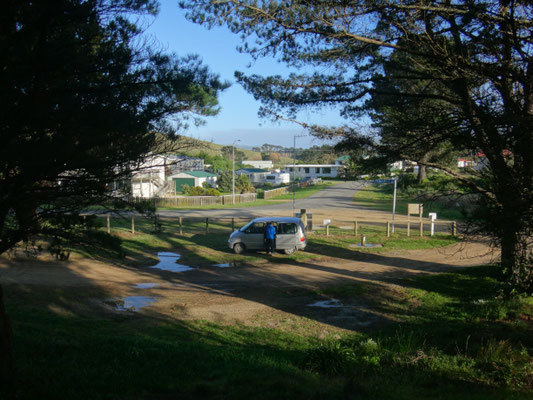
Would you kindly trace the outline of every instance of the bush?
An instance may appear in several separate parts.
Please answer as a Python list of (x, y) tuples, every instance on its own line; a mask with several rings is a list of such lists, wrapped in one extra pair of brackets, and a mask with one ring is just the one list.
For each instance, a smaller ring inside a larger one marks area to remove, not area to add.
[(212, 188), (207, 188), (209, 189), (205, 190), (205, 194), (203, 195), (212, 196), (220, 196), (221, 194), (221, 192), (216, 189)]
[(197, 187), (190, 188), (188, 191), (187, 195), (190, 196), (203, 196), (205, 191), (204, 188), (203, 188), (199, 186), (195, 186)]
[(190, 189), (190, 186), (186, 184), (183, 184), (181, 187), (181, 192), (185, 195), (187, 195)]

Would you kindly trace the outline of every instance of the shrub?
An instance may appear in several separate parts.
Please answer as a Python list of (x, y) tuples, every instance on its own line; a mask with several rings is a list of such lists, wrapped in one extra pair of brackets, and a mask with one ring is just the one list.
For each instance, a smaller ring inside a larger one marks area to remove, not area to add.
[(186, 184), (183, 184), (181, 187), (181, 192), (185, 195), (187, 195), (190, 189), (190, 186)]
[(216, 189), (212, 188), (207, 188), (209, 189), (205, 190), (205, 194), (203, 195), (212, 196), (220, 196), (221, 194), (221, 192)]

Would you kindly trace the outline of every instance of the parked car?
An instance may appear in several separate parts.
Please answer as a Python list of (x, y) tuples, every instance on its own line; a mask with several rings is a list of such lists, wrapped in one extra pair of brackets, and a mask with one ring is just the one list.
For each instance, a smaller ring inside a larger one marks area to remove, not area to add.
[(264, 233), (265, 227), (270, 221), (276, 228), (276, 233), (275, 250), (283, 250), (285, 254), (291, 254), (298, 250), (304, 250), (307, 244), (304, 224), (299, 218), (287, 217), (263, 217), (254, 219), (240, 229), (233, 232), (230, 236), (228, 242), (229, 247), (234, 250), (235, 253), (240, 254), (247, 250), (260, 250), (265, 249), (264, 240)]

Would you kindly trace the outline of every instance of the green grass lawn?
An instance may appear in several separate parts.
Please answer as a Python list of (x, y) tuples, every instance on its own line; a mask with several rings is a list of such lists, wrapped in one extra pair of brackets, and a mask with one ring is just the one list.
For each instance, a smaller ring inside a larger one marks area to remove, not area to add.
[[(353, 200), (358, 205), (375, 209), (392, 212), (393, 206), (393, 184), (372, 184), (366, 186), (362, 189), (358, 190)], [(459, 209), (450, 208), (443, 205), (436, 201), (430, 202), (407, 197), (398, 192), (396, 210), (397, 214), (402, 215), (407, 215), (407, 203), (418, 203), (422, 202), (424, 205), (424, 217), (427, 217), (429, 212), (436, 212), (439, 219), (458, 220), (464, 219), (463, 215)]]
[[(81, 296), (79, 289), (45, 290), (32, 287), (6, 286), (7, 311), (12, 320), (18, 373), (15, 385), (0, 392), (0, 397), (8, 399), (341, 399), (351, 398), (364, 399), (531, 399), (533, 394), (533, 368), (531, 350), (533, 346), (533, 301), (531, 297), (508, 300), (498, 298), (499, 287), (494, 266), (464, 269), (454, 273), (417, 276), (399, 281), (395, 289), (374, 283), (345, 284), (324, 288), (320, 294), (334, 297), (344, 302), (364, 302), (367, 308), (384, 316), (390, 322), (371, 328), (321, 337), (302, 335), (270, 327), (227, 326), (203, 321), (175, 321), (148, 315), (120, 315), (77, 312), (68, 300)], [(301, 318), (292, 321), (304, 329), (308, 322)], [(67, 311), (57, 312), (60, 304)]]
[[(301, 199), (306, 198), (316, 193), (321, 190), (322, 190), (339, 182), (333, 181), (323, 181), (322, 183), (310, 186), (302, 187), (297, 187), (294, 193), (294, 199)], [(291, 191), (290, 193), (276, 197), (276, 200), (293, 200), (293, 192)]]
[[(378, 281), (329, 285), (312, 289), (301, 287), (283, 294), (288, 297), (315, 291), (319, 296), (357, 305), (380, 318), (382, 322), (353, 331), (330, 329), (326, 336), (310, 328), (314, 321), (294, 314), (289, 327), (273, 326), (266, 321), (251, 328), (240, 324), (226, 325), (203, 321), (178, 321), (162, 315), (140, 314), (121, 314), (90, 309), (91, 299), (106, 297), (105, 288), (45, 288), (29, 285), (4, 285), (6, 307), (13, 326), (17, 371), (16, 383), (11, 387), (0, 389), (0, 399), (255, 399), (447, 399), (451, 400), (492, 399), (533, 399), (533, 297), (502, 298), (497, 267), (483, 266), (445, 274), (423, 274), (397, 279), (392, 286)], [(147, 265), (154, 261), (156, 251), (174, 251), (183, 254), (179, 262), (190, 265), (236, 261), (258, 266), (266, 262), (290, 263), (333, 256), (346, 259), (357, 257), (362, 252), (349, 246), (361, 239), (340, 231), (328, 236), (320, 232), (309, 234), (309, 249), (290, 256), (278, 255), (267, 257), (262, 252), (235, 255), (227, 247), (229, 221), (211, 222), (209, 235), (205, 235), (205, 224), (200, 221), (187, 223), (181, 236), (175, 220), (163, 220), (160, 233), (149, 233), (154, 227), (148, 219), (136, 219), (136, 234), (131, 234), (129, 219), (112, 219), (112, 233), (122, 238), (126, 259), (114, 258), (115, 263)], [(444, 246), (458, 240), (447, 235), (387, 238), (381, 228), (369, 226), (365, 233), (369, 239), (385, 247), (366, 251)], [(91, 256), (111, 257), (109, 253), (95, 254)]]

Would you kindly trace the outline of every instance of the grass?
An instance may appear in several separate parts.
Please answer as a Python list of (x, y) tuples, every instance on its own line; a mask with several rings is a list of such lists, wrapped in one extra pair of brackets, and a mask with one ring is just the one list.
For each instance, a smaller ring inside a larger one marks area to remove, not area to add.
[[(533, 327), (529, 318), (533, 317), (533, 302), (531, 298), (508, 300), (498, 298), (497, 270), (493, 267), (463, 269), (454, 273), (417, 276), (399, 282), (395, 289), (376, 283), (344, 284), (325, 288), (319, 292), (344, 301), (366, 302), (367, 307), (386, 316), (392, 322), (362, 331), (344, 332), (324, 338), (302, 335), (269, 327), (247, 327), (240, 325), (223, 325), (202, 321), (183, 322), (150, 315), (123, 315), (79, 312), (69, 301), (85, 296), (79, 289), (49, 290), (9, 285), (5, 288), (7, 310), (12, 319), (18, 372), (15, 385), (0, 392), (3, 398), (24, 399), (126, 399), (176, 398), (185, 399), (345, 399), (531, 399), (533, 392), (533, 366), (530, 350), (533, 346)], [(306, 318), (294, 318), (292, 324), (306, 326)], [(56, 312), (61, 306), (70, 312)]]
[[(318, 192), (319, 191), (324, 189), (337, 183), (333, 181), (324, 181), (323, 183), (310, 186), (296, 188), (294, 195), (294, 199), (301, 199), (306, 198)], [(291, 191), (290, 193), (276, 197), (277, 200), (293, 200), (293, 192)]]
[[(392, 212), (393, 206), (393, 184), (373, 184), (365, 186), (363, 189), (358, 190), (353, 199), (357, 205), (384, 211)], [(436, 212), (439, 219), (458, 220), (464, 219), (463, 215), (459, 209), (454, 209), (446, 206), (436, 201), (430, 202), (424, 201), (424, 216), (431, 212)], [(421, 203), (419, 199), (409, 197), (398, 191), (397, 196), (396, 214), (407, 215), (407, 203)]]
[[(135, 222), (135, 234), (131, 234), (131, 220), (127, 218), (111, 218), (111, 228), (113, 235), (120, 237), (126, 261), (115, 258), (114, 262), (126, 262), (145, 265), (156, 260), (157, 251), (173, 251), (183, 255), (179, 262), (191, 265), (201, 265), (217, 263), (257, 263), (272, 262), (289, 263), (334, 256), (350, 260), (357, 259), (360, 252), (378, 253), (390, 250), (403, 249), (425, 249), (445, 246), (456, 243), (458, 239), (447, 234), (437, 234), (433, 237), (426, 235), (422, 237), (415, 236), (407, 237), (400, 231), (387, 238), (384, 226), (363, 225), (359, 227), (359, 235), (354, 237), (352, 231), (331, 227), (330, 236), (326, 236), (323, 229), (308, 233), (308, 246), (304, 252), (297, 252), (291, 255), (277, 254), (273, 257), (268, 256), (262, 252), (249, 252), (239, 255), (233, 253), (228, 247), (227, 242), (231, 229), (231, 219), (209, 219), (209, 234), (205, 234), (205, 219), (183, 219), (182, 234), (179, 234), (179, 227), (177, 219), (160, 219), (160, 233), (153, 233), (155, 227), (150, 219), (136, 217)], [(361, 241), (360, 235), (365, 235), (367, 243), (380, 244), (384, 247), (360, 249), (353, 246)], [(93, 251), (91, 253), (77, 249), (87, 256), (108, 258), (110, 254)], [(235, 220), (235, 230), (249, 221), (248, 219)], [(101, 225), (105, 226), (105, 219), (101, 218)]]
[[(193, 209), (217, 209), (258, 207), (268, 205), (279, 204), (280, 201), (288, 201), (293, 199), (293, 194), (291, 191), (289, 194), (278, 196), (273, 200), (269, 200), (259, 199), (255, 201), (235, 204), (218, 204), (201, 206), (193, 206), (187, 207), (183, 206), (177, 207), (158, 207), (159, 210), (170, 210)], [(306, 198), (336, 183), (331, 181), (327, 181), (321, 184), (310, 186), (303, 188), (297, 188), (295, 192), (295, 199), (301, 199)]]
[(275, 201), (259, 199), (255, 201), (232, 204), (218, 204), (199, 206), (190, 206), (168, 207), (158, 207), (157, 210), (170, 210), (193, 209), (226, 209), (241, 208), (256, 207), (268, 205), (279, 204), (279, 201)]

